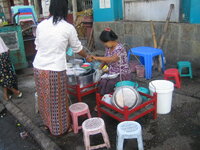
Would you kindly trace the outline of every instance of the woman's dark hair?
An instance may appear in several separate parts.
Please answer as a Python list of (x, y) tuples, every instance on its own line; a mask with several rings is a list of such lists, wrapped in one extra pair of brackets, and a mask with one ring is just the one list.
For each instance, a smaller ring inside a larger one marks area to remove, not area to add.
[(68, 12), (68, 0), (51, 0), (50, 6), (49, 9), (50, 15), (53, 16), (53, 24), (57, 24), (59, 21), (63, 19), (66, 20), (66, 19)]
[(104, 31), (103, 30), (99, 37), (102, 42), (114, 41), (118, 39), (118, 36), (109, 28), (105, 28)]

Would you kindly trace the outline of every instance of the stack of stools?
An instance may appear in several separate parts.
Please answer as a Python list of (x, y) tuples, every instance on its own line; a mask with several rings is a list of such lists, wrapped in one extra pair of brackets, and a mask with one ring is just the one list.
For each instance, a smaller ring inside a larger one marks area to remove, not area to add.
[(82, 126), (79, 126), (78, 123), (78, 117), (82, 115), (87, 115), (89, 119), (90, 117), (91, 119), (91, 116), (88, 105), (87, 104), (82, 102), (77, 102), (79, 103), (72, 104), (69, 108), (72, 118), (73, 123), (73, 127), (74, 133), (78, 133), (78, 130), (82, 128)]
[[(179, 73), (180, 75), (180, 77), (188, 77), (192, 78), (192, 70), (191, 63), (188, 61), (179, 61), (177, 64)], [(183, 73), (183, 69), (186, 68), (188, 68), (188, 73)]]
[(125, 139), (132, 139), (136, 138), (137, 140), (138, 146), (138, 150), (142, 150), (145, 148), (143, 147), (142, 132), (141, 125), (135, 121), (125, 121), (120, 123), (119, 123), (117, 127), (117, 137), (116, 150), (123, 150), (123, 144)]
[(169, 69), (165, 70), (164, 75), (164, 79), (167, 80), (174, 80), (175, 82), (174, 86), (178, 88), (182, 87), (181, 86), (181, 82), (179, 73), (178, 69), (174, 68)]
[[(84, 139), (85, 149), (88, 150), (96, 149), (104, 147), (110, 148), (110, 144), (109, 140), (108, 135), (105, 128), (105, 124), (103, 120), (104, 119), (102, 119), (98, 117), (93, 117), (95, 118), (91, 118), (84, 121), (82, 125), (83, 132), (84, 136)], [(90, 145), (90, 135), (94, 135), (98, 134), (101, 133), (103, 137), (104, 143), (102, 144), (97, 145), (93, 146)]]

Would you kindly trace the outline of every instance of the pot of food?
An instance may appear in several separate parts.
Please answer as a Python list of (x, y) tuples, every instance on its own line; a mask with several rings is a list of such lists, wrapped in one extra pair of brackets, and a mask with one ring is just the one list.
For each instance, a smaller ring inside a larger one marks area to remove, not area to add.
[(123, 109), (125, 105), (126, 106), (130, 109), (132, 109), (141, 104), (142, 102), (141, 96), (139, 94), (137, 90), (130, 86), (120, 86), (122, 87), (117, 87), (114, 92), (113, 95), (112, 100), (112, 104), (118, 108), (121, 109)]

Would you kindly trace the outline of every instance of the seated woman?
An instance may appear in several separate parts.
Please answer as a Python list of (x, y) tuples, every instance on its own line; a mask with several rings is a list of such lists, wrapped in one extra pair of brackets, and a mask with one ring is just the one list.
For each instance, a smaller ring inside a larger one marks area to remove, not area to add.
[(118, 37), (110, 28), (106, 28), (101, 34), (99, 38), (101, 40), (105, 47), (105, 55), (106, 56), (102, 57), (93, 56), (93, 59), (102, 62), (101, 69), (105, 64), (108, 65), (108, 74), (111, 75), (115, 74), (119, 74), (116, 78), (108, 79), (110, 78), (105, 78), (101, 79), (99, 84), (98, 87), (98, 92), (102, 95), (108, 94), (109, 93), (114, 92), (114, 88), (116, 83), (120, 81), (127, 80), (131, 80), (131, 72), (129, 68), (127, 54), (125, 49), (122, 44), (117, 41)]

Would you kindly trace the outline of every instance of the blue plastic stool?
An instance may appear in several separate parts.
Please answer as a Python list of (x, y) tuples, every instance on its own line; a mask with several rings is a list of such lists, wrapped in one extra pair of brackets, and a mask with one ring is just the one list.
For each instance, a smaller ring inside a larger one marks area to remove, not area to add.
[(124, 139), (131, 139), (136, 138), (137, 140), (138, 146), (138, 150), (144, 150), (142, 136), (142, 132), (141, 125), (138, 123), (134, 121), (126, 121), (119, 123), (117, 127), (117, 141), (116, 146), (117, 150), (123, 150), (123, 147)]
[[(183, 77), (187, 77), (190, 76), (188, 77), (193, 78), (192, 73), (192, 67), (190, 62), (188, 61), (179, 61), (177, 64), (180, 76)], [(189, 71), (187, 74), (183, 73), (182, 72), (183, 67), (184, 68), (188, 68), (188, 72)]]
[(151, 47), (138, 47), (134, 48), (131, 48), (128, 52), (128, 59), (130, 62), (130, 55), (136, 55), (144, 58), (145, 72), (145, 78), (147, 79), (151, 79), (152, 75), (152, 65), (153, 59), (156, 55), (157, 56), (161, 55), (162, 61), (162, 69), (163, 73), (165, 69), (164, 62), (164, 55), (162, 50), (160, 49), (155, 48)]
[[(150, 92), (148, 88), (140, 87), (136, 89), (138, 90), (136, 91), (142, 92), (140, 93), (150, 94)], [(145, 96), (141, 96), (144, 103), (145, 102), (149, 99)]]

